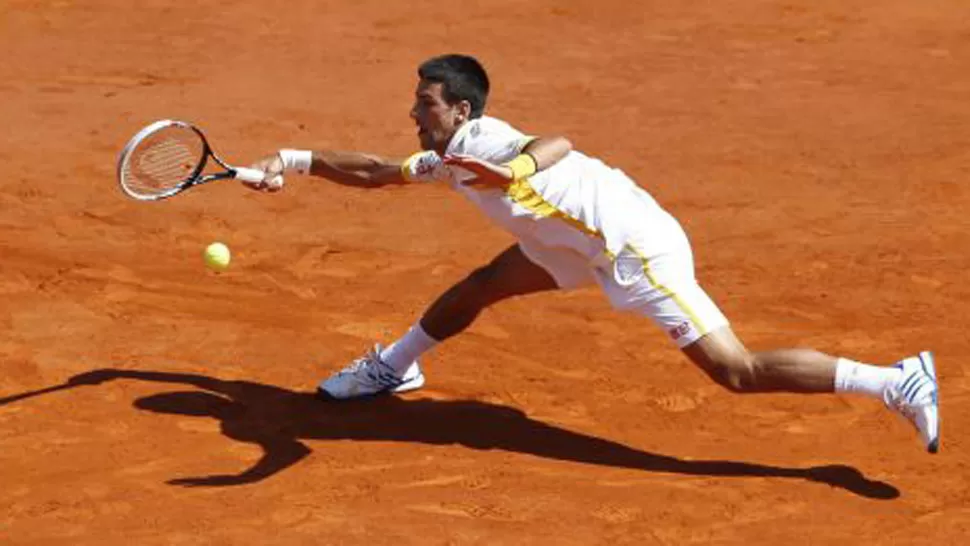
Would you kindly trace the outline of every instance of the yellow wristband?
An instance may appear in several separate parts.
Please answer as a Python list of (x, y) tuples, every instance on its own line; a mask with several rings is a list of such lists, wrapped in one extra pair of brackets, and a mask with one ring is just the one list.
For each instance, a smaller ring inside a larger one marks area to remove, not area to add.
[(418, 154), (414, 154), (408, 158), (403, 162), (400, 167), (400, 171), (402, 178), (406, 181), (412, 181), (411, 172), (411, 164), (412, 162)]
[(440, 157), (434, 152), (430, 151), (424, 151), (413, 154), (401, 164), (400, 171), (403, 178), (407, 181), (420, 181), (424, 182), (434, 180), (437, 173), (440, 177), (440, 173), (439, 169), (442, 164)]
[(537, 163), (534, 157), (527, 153), (522, 153), (504, 165), (508, 167), (512, 170), (513, 180), (521, 180), (529, 177), (536, 173), (538, 169)]

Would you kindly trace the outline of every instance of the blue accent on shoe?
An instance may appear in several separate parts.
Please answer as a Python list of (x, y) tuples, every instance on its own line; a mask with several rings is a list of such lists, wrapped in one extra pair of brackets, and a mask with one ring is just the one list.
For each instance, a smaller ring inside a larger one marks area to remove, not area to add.
[(928, 385), (932, 385), (932, 380), (925, 376), (918, 376), (916, 381), (910, 384), (903, 392), (905, 399), (910, 402), (915, 402), (916, 396), (923, 387)]
[(905, 399), (910, 400), (909, 394), (907, 394), (911, 387), (918, 383), (918, 382), (921, 377), (919, 374), (912, 374), (907, 378), (899, 388), (899, 392), (902, 393)]

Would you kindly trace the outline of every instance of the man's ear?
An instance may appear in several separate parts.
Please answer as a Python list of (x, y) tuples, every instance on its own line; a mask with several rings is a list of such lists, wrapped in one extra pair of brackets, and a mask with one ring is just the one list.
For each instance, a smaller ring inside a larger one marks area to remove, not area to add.
[(456, 121), (463, 122), (471, 119), (471, 114), (472, 108), (470, 102), (466, 100), (463, 100), (458, 103), (458, 111), (456, 117)]

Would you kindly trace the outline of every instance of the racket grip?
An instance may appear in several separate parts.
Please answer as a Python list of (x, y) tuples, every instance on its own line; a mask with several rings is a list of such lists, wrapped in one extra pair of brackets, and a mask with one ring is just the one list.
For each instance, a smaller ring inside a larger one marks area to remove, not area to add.
[(234, 168), (234, 177), (247, 182), (258, 183), (263, 181), (266, 176), (265, 172), (259, 169), (239, 167)]

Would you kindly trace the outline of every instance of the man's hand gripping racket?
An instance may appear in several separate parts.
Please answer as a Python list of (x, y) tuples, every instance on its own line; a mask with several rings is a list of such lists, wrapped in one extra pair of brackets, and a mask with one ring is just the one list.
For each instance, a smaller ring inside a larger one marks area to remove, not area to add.
[[(231, 167), (214, 153), (201, 130), (189, 123), (172, 120), (159, 120), (145, 127), (133, 136), (123, 149), (118, 160), (117, 175), (120, 186), (127, 195), (137, 200), (154, 201), (171, 197), (186, 190), (212, 181), (232, 178), (237, 179), (256, 189), (267, 191), (278, 191), (283, 186), (282, 165), (277, 169), (270, 169), (277, 166), (256, 164), (257, 168)], [(216, 171), (206, 170), (210, 159), (215, 163)]]

